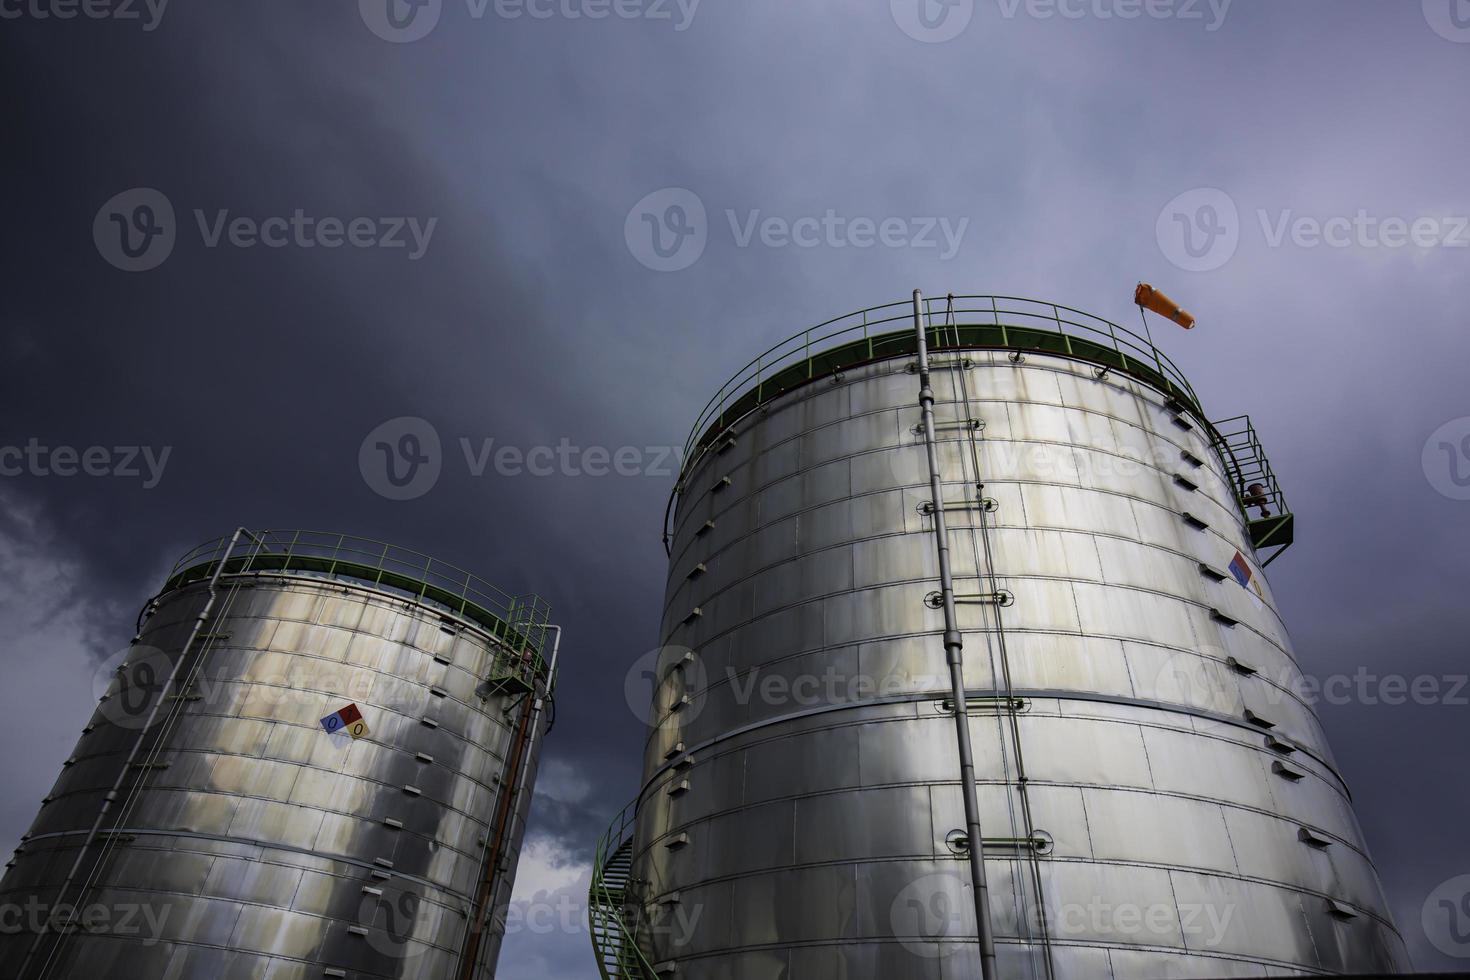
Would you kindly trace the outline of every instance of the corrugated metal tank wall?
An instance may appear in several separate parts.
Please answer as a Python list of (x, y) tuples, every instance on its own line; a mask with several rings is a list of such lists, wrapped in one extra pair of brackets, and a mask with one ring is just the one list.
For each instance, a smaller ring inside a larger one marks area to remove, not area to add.
[[(1343, 784), (1311, 706), (1268, 586), (1258, 599), (1225, 571), (1238, 550), (1260, 578), (1234, 490), (1201, 422), (1140, 381), (1064, 357), (979, 350), (935, 355), (936, 429), (958, 593), (1013, 593), (1010, 607), (960, 604), (993, 923), (1003, 977), (1127, 978), (1396, 970), (1407, 963)], [(654, 736), (648, 742), (631, 888), (642, 903), (651, 960), (686, 978), (977, 978), (979, 967), (967, 868), (951, 844), (964, 823), (940, 611), (926, 602), (939, 584), (913, 355), (851, 368), (787, 392), (743, 419), (687, 471), (674, 521)], [(982, 531), (976, 485), (995, 502)]]
[[(324, 977), (455, 978), (497, 805), (520, 718), (520, 697), (476, 692), (495, 665), (525, 657), (475, 623), (435, 605), (361, 583), (300, 574), (254, 572), (220, 579), (217, 607), (202, 636), (202, 670), (152, 764), (135, 768), (107, 825), (121, 832), (100, 838), (88, 852), (81, 877), (92, 881), (79, 905), (106, 910), (112, 924), (59, 937), (50, 933), (23, 975), (299, 980)], [(0, 884), (0, 903), (51, 905), (127, 755), (142, 733), (153, 739), (163, 726), (146, 727), (136, 688), (157, 686), (177, 659), (208, 596), (206, 582), (163, 594)], [(359, 706), (371, 734), (356, 740), (328, 736), (319, 721), (350, 702)], [(517, 805), (495, 908), (507, 901), (524, 830), (530, 792)], [(14, 977), (36, 937), (26, 928), (0, 934), (0, 977)], [(491, 978), (505, 921), (492, 914), (476, 980)], [(532, 742), (527, 786), (534, 786), (536, 755)], [(78, 902), (74, 887), (63, 901)]]

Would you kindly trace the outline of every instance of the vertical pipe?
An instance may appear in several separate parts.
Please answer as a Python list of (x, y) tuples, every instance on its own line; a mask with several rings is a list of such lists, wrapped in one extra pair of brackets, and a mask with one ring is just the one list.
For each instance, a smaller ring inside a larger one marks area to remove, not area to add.
[(478, 899), (462, 953), (458, 975), (461, 980), (471, 980), (475, 975), (482, 949), (487, 917), (502, 885), (499, 873), (503, 852), (514, 831), (513, 822), (532, 767), (538, 728), (546, 700), (554, 686), (562, 627), (549, 626), (556, 631), (546, 684), (541, 695), (535, 697), (523, 714), (510, 760), (510, 778), (502, 784), (502, 799), (497, 809), (493, 839), (487, 842), (488, 851)]
[[(67, 891), (75, 880), (87, 854), (98, 835), (149, 733), (156, 721), (160, 708), (167, 702), (170, 690), (178, 680), (182, 666), (187, 659), (204, 625), (209, 619), (216, 603), (218, 583), (241, 537), (250, 534), (244, 527), (238, 527), (230, 538), (224, 554), (215, 566), (208, 580), (208, 598), (195, 620), (192, 630), (161, 689), (130, 752), (126, 758), (93, 823), (86, 836), (72, 865), (57, 894), (56, 908), (63, 908)], [(42, 929), (21, 963), (16, 975), (22, 978), (47, 933)], [(43, 977), (49, 972), (50, 956), (41, 965), (39, 975)]]
[(1157, 369), (1161, 378), (1167, 379), (1165, 375), (1158, 349), (1154, 343), (1151, 336), (1151, 329), (1146, 314), (1145, 308), (1140, 304), (1139, 306), (1141, 318), (1145, 329), (1145, 334), (1150, 350), (1154, 357)]
[(969, 859), (981, 960), (981, 979), (992, 980), (996, 977), (996, 959), (989, 913), (989, 899), (983, 857), (983, 841), (979, 816), (974, 762), (968, 720), (968, 711), (963, 672), (962, 636), (958, 628), (943, 495), (934, 438), (934, 396), (931, 385), (926, 342), (922, 318), (922, 293), (916, 289), (913, 295), (913, 311), (920, 378), (920, 403), (933, 506), (934, 529), (941, 584), (944, 618), (944, 645), (950, 671), (961, 772), (961, 785), (969, 843)]
[[(534, 700), (528, 761), (536, 759), (537, 741), (540, 735), (540, 720), (547, 699), (555, 688), (562, 629), (560, 625), (548, 625), (547, 630), (555, 631), (548, 671), (548, 678), (543, 695)], [(528, 764), (521, 769), (515, 798), (519, 799), (526, 787), (532, 766)]]

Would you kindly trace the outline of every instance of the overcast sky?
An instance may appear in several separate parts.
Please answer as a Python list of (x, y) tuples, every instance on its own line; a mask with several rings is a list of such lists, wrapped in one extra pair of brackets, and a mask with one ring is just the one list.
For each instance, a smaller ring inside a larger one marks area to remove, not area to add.
[[(658, 529), (673, 478), (665, 447), (681, 446), (702, 404), (747, 358), (816, 321), (925, 290), (1038, 296), (1130, 324), (1133, 284), (1147, 278), (1186, 303), (1200, 328), (1157, 334), (1216, 418), (1252, 414), (1298, 519), (1298, 545), (1268, 571), (1307, 673), (1434, 678), (1434, 704), (1387, 704), (1377, 693), (1319, 707), (1399, 922), (1420, 969), (1462, 966), (1428, 938), (1420, 914), (1435, 887), (1470, 870), (1463, 752), (1470, 730), (1465, 585), (1470, 532), (1470, 338), (1467, 327), (1470, 4), (1463, 0), (948, 0), (526, 0), (390, 0), (299, 2), (105, 4), (64, 20), (48, 0), (0, 0), (4, 231), (0, 238), (0, 574), (5, 681), (0, 690), (0, 844), (19, 839), (91, 710), (94, 667), (129, 641), (136, 610), (180, 551), (236, 526), (324, 528), (385, 539), (457, 562), (512, 591), (540, 591), (566, 627), (563, 686), (519, 895), (582, 902), (592, 842), (638, 787), (641, 729), (623, 694), (627, 667), (656, 644), (664, 560)], [(584, 932), (523, 928), (507, 942), (502, 977), (586, 980), (596, 975)], [(400, 491), (360, 449), (383, 425), (392, 440), (439, 437), (438, 473)], [(548, 477), (493, 453), (563, 447)], [(604, 475), (593, 447), (616, 452), (640, 475)]]

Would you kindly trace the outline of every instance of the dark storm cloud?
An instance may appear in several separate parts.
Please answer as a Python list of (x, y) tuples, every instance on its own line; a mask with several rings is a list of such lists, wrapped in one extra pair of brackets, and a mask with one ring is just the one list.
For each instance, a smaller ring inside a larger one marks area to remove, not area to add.
[[(1253, 414), (1300, 520), (1300, 545), (1269, 572), (1308, 673), (1447, 675), (1465, 671), (1464, 577), (1470, 504), (1438, 494), (1420, 463), (1425, 441), (1441, 424), (1470, 414), (1465, 388), (1464, 249), (1320, 244), (1279, 230), (1300, 219), (1453, 217), (1469, 211), (1461, 173), (1466, 136), (1449, 106), (1470, 73), (1470, 50), (1428, 3), (1313, 2), (1200, 5), (1207, 19), (1145, 18), (1038, 15), (1030, 5), (979, 1), (962, 33), (940, 44), (909, 37), (884, 3), (700, 3), (688, 19), (620, 18), (508, 18), (451, 0), (424, 39), (400, 45), (375, 37), (354, 5), (177, 3), (150, 30), (121, 20), (21, 18), (0, 23), (6, 126), (0, 445), (171, 451), (155, 488), (128, 476), (5, 476), (9, 576), (64, 559), (46, 600), (79, 610), (94, 660), (127, 642), (133, 613), (178, 552), (236, 525), (331, 528), (389, 540), (465, 566), (507, 589), (546, 594), (568, 632), (552, 755), (592, 783), (587, 797), (538, 801), (540, 830), (575, 861), (636, 788), (642, 732), (622, 693), (626, 666), (656, 644), (663, 588), (658, 526), (673, 478), (653, 457), (683, 442), (698, 407), (749, 357), (812, 322), (923, 289), (1038, 295), (1132, 324), (1131, 287), (1139, 277), (1165, 284), (1201, 317), (1194, 334), (1158, 333), (1215, 415)], [(1418, 910), (1439, 880), (1470, 870), (1456, 815), (1468, 804), (1462, 780), (1435, 747), (1462, 742), (1470, 707), (1347, 703), (1320, 706), (1402, 927), (1423, 967), (1449, 963), (1422, 940)], [(152, 271), (123, 273), (99, 255), (92, 228), (103, 202), (134, 187), (160, 190), (177, 216), (173, 251)], [(413, 500), (386, 500), (358, 468), (368, 432), (405, 417), (426, 419), (443, 446), (437, 483)], [(688, 189), (706, 212), (703, 253), (679, 272), (651, 272), (624, 233), (634, 203), (671, 188)], [(1238, 215), (1238, 242), (1227, 261), (1197, 272), (1159, 240), (1160, 215), (1172, 200), (1206, 188), (1222, 191)], [(49, 757), (37, 757), (5, 830), (16, 837), (68, 748), (59, 735)], [(636, 450), (638, 476), (589, 475), (590, 448)], [(566, 446), (547, 477), (532, 474), (532, 451)], [(574, 977), (584, 938), (548, 956)], [(892, 244), (872, 244), (863, 223), (895, 223)], [(43, 704), (6, 721), (15, 734), (37, 723)], [(405, 248), (379, 247), (396, 218)], [(948, 259), (940, 222), (963, 232)], [(357, 218), (363, 243), (338, 245)], [(929, 219), (938, 248), (915, 241)]]

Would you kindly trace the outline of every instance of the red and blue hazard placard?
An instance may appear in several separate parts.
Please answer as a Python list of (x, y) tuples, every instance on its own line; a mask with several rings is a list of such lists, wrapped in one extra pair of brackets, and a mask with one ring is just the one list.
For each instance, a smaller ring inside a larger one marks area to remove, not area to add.
[(321, 719), (320, 723), (329, 736), (340, 745), (348, 745), (351, 741), (369, 736), (370, 730), (357, 705), (352, 703)]
[(1253, 598), (1259, 601), (1264, 601), (1264, 593), (1261, 587), (1259, 578), (1244, 555), (1237, 550), (1229, 566), (1229, 570), (1240, 586), (1252, 594)]

